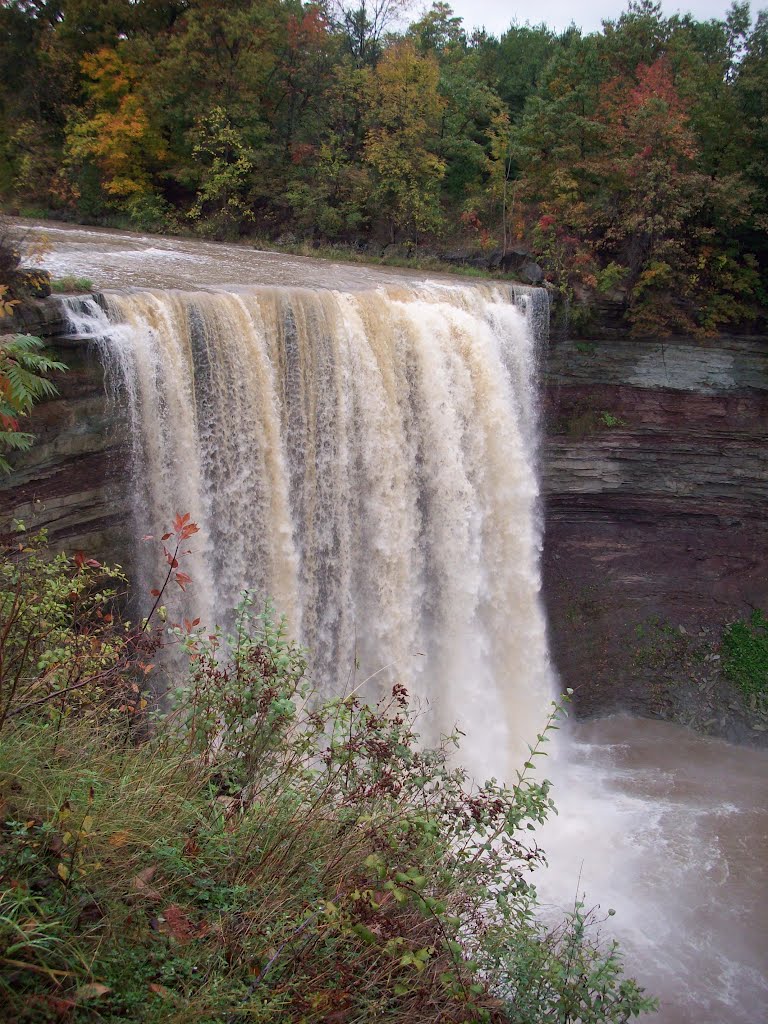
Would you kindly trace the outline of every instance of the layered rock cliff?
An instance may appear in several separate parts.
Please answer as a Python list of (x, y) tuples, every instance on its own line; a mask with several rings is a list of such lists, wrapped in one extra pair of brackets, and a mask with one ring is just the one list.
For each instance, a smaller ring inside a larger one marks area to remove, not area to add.
[(677, 718), (700, 728), (739, 739), (761, 740), (767, 722), (755, 700), (751, 708), (719, 674), (718, 642), (724, 624), (768, 604), (768, 347), (767, 339), (722, 337), (708, 340), (557, 342), (550, 345), (544, 375), (546, 434), (542, 459), (545, 499), (544, 593), (548, 608), (553, 652), (563, 685), (574, 688), (576, 710), (582, 714), (627, 709), (643, 714)]
[(61, 302), (52, 297), (21, 310), (14, 318), (0, 321), (2, 328), (17, 333), (30, 333), (45, 339), (51, 351), (69, 367), (68, 372), (52, 376), (60, 392), (56, 399), (38, 405), (24, 427), (34, 433), (37, 440), (30, 450), (13, 458), (16, 471), (9, 477), (0, 476), (0, 534), (8, 534), (15, 518), (31, 529), (46, 529), (54, 546), (69, 550), (86, 550), (91, 554), (127, 563), (131, 551), (125, 522), (130, 506), (126, 462), (127, 454), (121, 409), (110, 399), (97, 346), (90, 341), (69, 334)]
[[(546, 355), (542, 382), (545, 434), (541, 453), (545, 527), (543, 578), (553, 654), (563, 687), (573, 687), (576, 713), (587, 715), (619, 710), (676, 719), (731, 738), (760, 742), (768, 736), (768, 708), (743, 700), (719, 672), (718, 644), (723, 625), (768, 602), (768, 339), (722, 337), (708, 340), (551, 342)], [(15, 476), (0, 479), (0, 531), (6, 532), (15, 516), (31, 527), (46, 526), (55, 544), (130, 564), (128, 456), (122, 412), (109, 397), (97, 348), (85, 339), (68, 337), (58, 301), (40, 302), (13, 328), (46, 336), (71, 370), (59, 379), (60, 397), (37, 408), (29, 426), (39, 439), (31, 451), (18, 458)]]

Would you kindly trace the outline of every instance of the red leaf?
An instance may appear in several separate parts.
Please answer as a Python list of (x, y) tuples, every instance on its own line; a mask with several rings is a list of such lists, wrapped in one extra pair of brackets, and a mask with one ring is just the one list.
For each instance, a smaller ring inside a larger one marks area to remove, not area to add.
[(173, 521), (174, 532), (180, 532), (189, 521), (191, 517), (191, 513), (186, 513), (182, 515), (177, 513)]
[(182, 590), (184, 590), (186, 585), (191, 584), (191, 577), (185, 573), (181, 572), (177, 572), (175, 576), (175, 580)]
[(150, 590), (150, 592), (151, 596), (155, 597), (159, 597), (161, 592), (161, 591), (155, 588), (154, 588)]
[(154, 539), (153, 535), (151, 535), (147, 534), (142, 537), (142, 542), (146, 542), (150, 541)]
[(173, 535), (170, 533), (165, 533), (161, 538), (163, 542), (167, 541)]
[(188, 942), (195, 937), (196, 928), (190, 919), (178, 905), (170, 905), (162, 912), (165, 919), (165, 927), (163, 931), (171, 935), (175, 940), (181, 944)]
[(74, 555), (73, 559), (77, 567), (81, 569), (85, 563), (85, 556), (83, 551), (78, 550)]

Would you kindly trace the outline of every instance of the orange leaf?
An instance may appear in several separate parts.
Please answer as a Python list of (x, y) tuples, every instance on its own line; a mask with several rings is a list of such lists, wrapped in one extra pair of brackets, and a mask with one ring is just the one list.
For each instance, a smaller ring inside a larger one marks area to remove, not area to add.
[(157, 983), (150, 983), (148, 987), (150, 992), (154, 993), (164, 1000), (174, 999), (175, 995), (171, 990)]

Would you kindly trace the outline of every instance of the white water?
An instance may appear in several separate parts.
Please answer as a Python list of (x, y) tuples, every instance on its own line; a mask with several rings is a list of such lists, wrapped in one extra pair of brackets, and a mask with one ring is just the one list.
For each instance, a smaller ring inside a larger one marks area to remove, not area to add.
[(131, 409), (137, 532), (162, 533), (177, 512), (188, 512), (201, 527), (187, 568), (195, 583), (190, 607), (205, 623), (221, 622), (247, 586), (260, 602), (269, 596), (310, 650), (313, 681), (334, 693), (373, 677), (385, 684), (400, 679), (430, 708), (423, 725), (433, 737), (460, 722), (468, 736), (463, 753), (473, 773), (509, 775), (544, 724), (552, 689), (543, 617), (539, 602), (537, 487), (535, 468), (534, 338), (527, 315), (537, 296), (520, 295), (516, 306), (509, 287), (461, 287), (424, 283), (343, 293), (329, 289), (263, 288), (193, 292), (148, 290), (106, 294), (105, 310), (93, 300), (69, 303), (74, 328), (99, 336), (111, 375)]
[[(100, 336), (134, 416), (137, 467), (147, 487), (136, 491), (141, 533), (150, 532), (147, 517), (164, 525), (173, 512), (190, 510), (206, 527), (194, 575), (197, 606), (213, 609), (245, 582), (270, 589), (306, 634), (320, 640), (326, 667), (358, 651), (368, 667), (389, 664), (432, 701), (444, 725), (455, 716), (470, 734), (468, 752), (476, 771), (505, 771), (515, 732), (529, 741), (550, 686), (538, 598), (533, 343), (529, 326), (504, 291), (454, 288), (406, 275), (254, 253), (242, 248), (42, 226), (54, 245), (47, 261), (54, 272), (87, 275), (102, 289), (141, 284), (180, 291), (114, 293), (108, 310), (72, 303), (76, 331)], [(617, 909), (604, 931), (621, 939), (629, 970), (663, 999), (656, 1024), (760, 1024), (768, 1018), (768, 907), (768, 757), (659, 723), (615, 718), (575, 726), (551, 769), (559, 813), (538, 837), (552, 864), (537, 883), (545, 902), (566, 910), (582, 891), (588, 904)], [(252, 289), (258, 283), (289, 286), (288, 290)], [(296, 309), (289, 331), (286, 308)]]

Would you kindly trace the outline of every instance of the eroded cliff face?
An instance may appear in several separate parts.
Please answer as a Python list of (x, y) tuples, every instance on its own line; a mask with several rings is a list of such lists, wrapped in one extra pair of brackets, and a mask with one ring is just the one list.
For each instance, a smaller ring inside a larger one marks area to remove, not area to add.
[(57, 398), (37, 406), (24, 427), (36, 435), (36, 442), (28, 452), (12, 457), (16, 470), (12, 476), (0, 476), (0, 536), (10, 532), (14, 518), (23, 522), (28, 529), (46, 529), (55, 548), (86, 551), (91, 555), (127, 564), (131, 552), (127, 519), (130, 507), (124, 422), (119, 406), (110, 399), (97, 346), (90, 341), (69, 334), (61, 303), (51, 298), (24, 309), (13, 318), (0, 323), (4, 330), (44, 337), (51, 351), (69, 367), (68, 372), (52, 376), (60, 392)]
[[(744, 701), (720, 672), (717, 646), (724, 624), (768, 604), (768, 338), (722, 338), (707, 340), (551, 342), (542, 370), (545, 435), (542, 452), (545, 528), (543, 575), (553, 654), (563, 687), (573, 687), (575, 711), (582, 716), (621, 710), (678, 720), (735, 739), (761, 743), (768, 735), (768, 708)], [(88, 340), (68, 336), (58, 301), (38, 303), (12, 328), (43, 335), (71, 370), (59, 379), (60, 397), (37, 408), (28, 426), (39, 438), (11, 478), (0, 478), (0, 531), (7, 532), (15, 516), (31, 528), (46, 527), (56, 545), (131, 565), (130, 486), (124, 413), (109, 396), (97, 348)]]
[(768, 604), (768, 342), (765, 338), (721, 338), (709, 340), (558, 342), (550, 346), (544, 380), (546, 435), (542, 460), (545, 497), (544, 591), (549, 614), (552, 648), (563, 686), (575, 689), (575, 707), (579, 714), (621, 710), (673, 718), (734, 739), (762, 740), (767, 722), (756, 701), (745, 703), (719, 672), (718, 643), (724, 624)]

